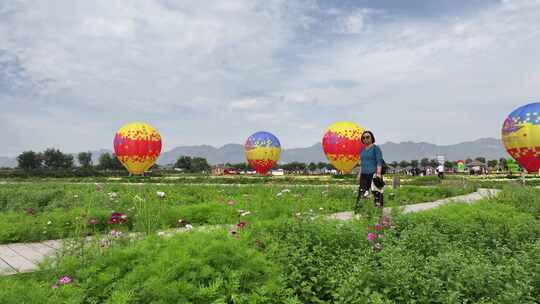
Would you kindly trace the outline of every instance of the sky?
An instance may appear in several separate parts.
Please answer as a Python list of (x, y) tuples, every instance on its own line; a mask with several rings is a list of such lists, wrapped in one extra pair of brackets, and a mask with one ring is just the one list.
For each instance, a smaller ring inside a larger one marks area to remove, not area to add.
[(0, 156), (14, 156), (25, 150), (41, 151), (50, 146), (70, 153), (112, 147), (114, 132), (129, 121), (144, 121), (155, 127), (162, 135), (164, 151), (183, 145), (243, 143), (250, 134), (262, 130), (273, 133), (280, 139), (282, 148), (306, 147), (320, 141), (327, 127), (337, 121), (353, 121), (374, 132), (379, 142), (424, 141), (436, 144), (452, 144), (484, 137), (499, 137), (503, 121), (510, 112), (521, 105), (540, 100), (540, 0), (340, 0), (216, 0), (194, 1), (153, 0), (137, 1), (97, 0), (0, 0), (0, 114)]

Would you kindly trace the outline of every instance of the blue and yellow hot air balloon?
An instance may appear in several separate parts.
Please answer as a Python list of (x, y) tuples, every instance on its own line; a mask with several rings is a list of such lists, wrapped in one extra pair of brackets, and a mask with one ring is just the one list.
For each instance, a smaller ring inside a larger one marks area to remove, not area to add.
[(281, 147), (278, 138), (269, 132), (259, 131), (248, 137), (244, 146), (244, 151), (246, 159), (251, 167), (257, 172), (262, 175), (265, 175), (274, 165), (280, 159)]
[(504, 122), (502, 130), (502, 141), (508, 153), (525, 169), (529, 172), (537, 172), (540, 168), (540, 103), (531, 103), (516, 109), (508, 116)]

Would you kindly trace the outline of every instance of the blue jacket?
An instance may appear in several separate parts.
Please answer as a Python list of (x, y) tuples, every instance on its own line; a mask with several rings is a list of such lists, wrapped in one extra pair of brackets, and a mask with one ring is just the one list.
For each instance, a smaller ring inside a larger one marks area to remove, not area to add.
[(376, 172), (377, 166), (382, 166), (383, 162), (383, 158), (381, 149), (378, 146), (374, 145), (369, 148), (365, 148), (361, 153), (360, 157), (361, 165), (361, 174), (371, 174)]

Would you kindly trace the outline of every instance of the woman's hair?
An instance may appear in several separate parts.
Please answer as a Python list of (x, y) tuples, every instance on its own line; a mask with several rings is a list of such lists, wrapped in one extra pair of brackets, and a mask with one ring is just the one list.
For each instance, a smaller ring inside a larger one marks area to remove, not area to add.
[(361, 138), (361, 142), (364, 143), (364, 141), (363, 137), (365, 134), (369, 134), (371, 137), (373, 145), (375, 142), (375, 138), (372, 132), (367, 130), (363, 132)]

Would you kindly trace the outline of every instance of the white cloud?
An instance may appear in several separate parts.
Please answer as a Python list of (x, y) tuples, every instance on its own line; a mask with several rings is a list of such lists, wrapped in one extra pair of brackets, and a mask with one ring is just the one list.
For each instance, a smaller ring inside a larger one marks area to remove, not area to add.
[[(513, 108), (538, 96), (537, 55), (540, 51), (540, 1), (513, 0), (454, 18), (423, 19), (389, 15), (383, 10), (331, 8), (325, 11), (314, 1), (261, 1), (244, 0), (192, 2), (158, 0), (141, 2), (103, 1), (80, 2), (55, 0), (51, 1), (11, 1), (0, 5), (0, 104), (5, 110), (0, 116), (11, 146), (0, 150), (0, 155), (30, 149), (42, 149), (52, 143), (68, 150), (83, 150), (109, 147), (111, 134), (128, 120), (148, 120), (162, 131), (166, 150), (178, 144), (222, 144), (242, 141), (251, 130), (271, 127), (284, 145), (305, 146), (318, 141), (326, 126), (337, 120), (352, 120), (377, 131), (379, 140), (422, 140), (445, 143), (499, 134), (500, 121)], [(58, 137), (71, 140), (57, 142)]]

